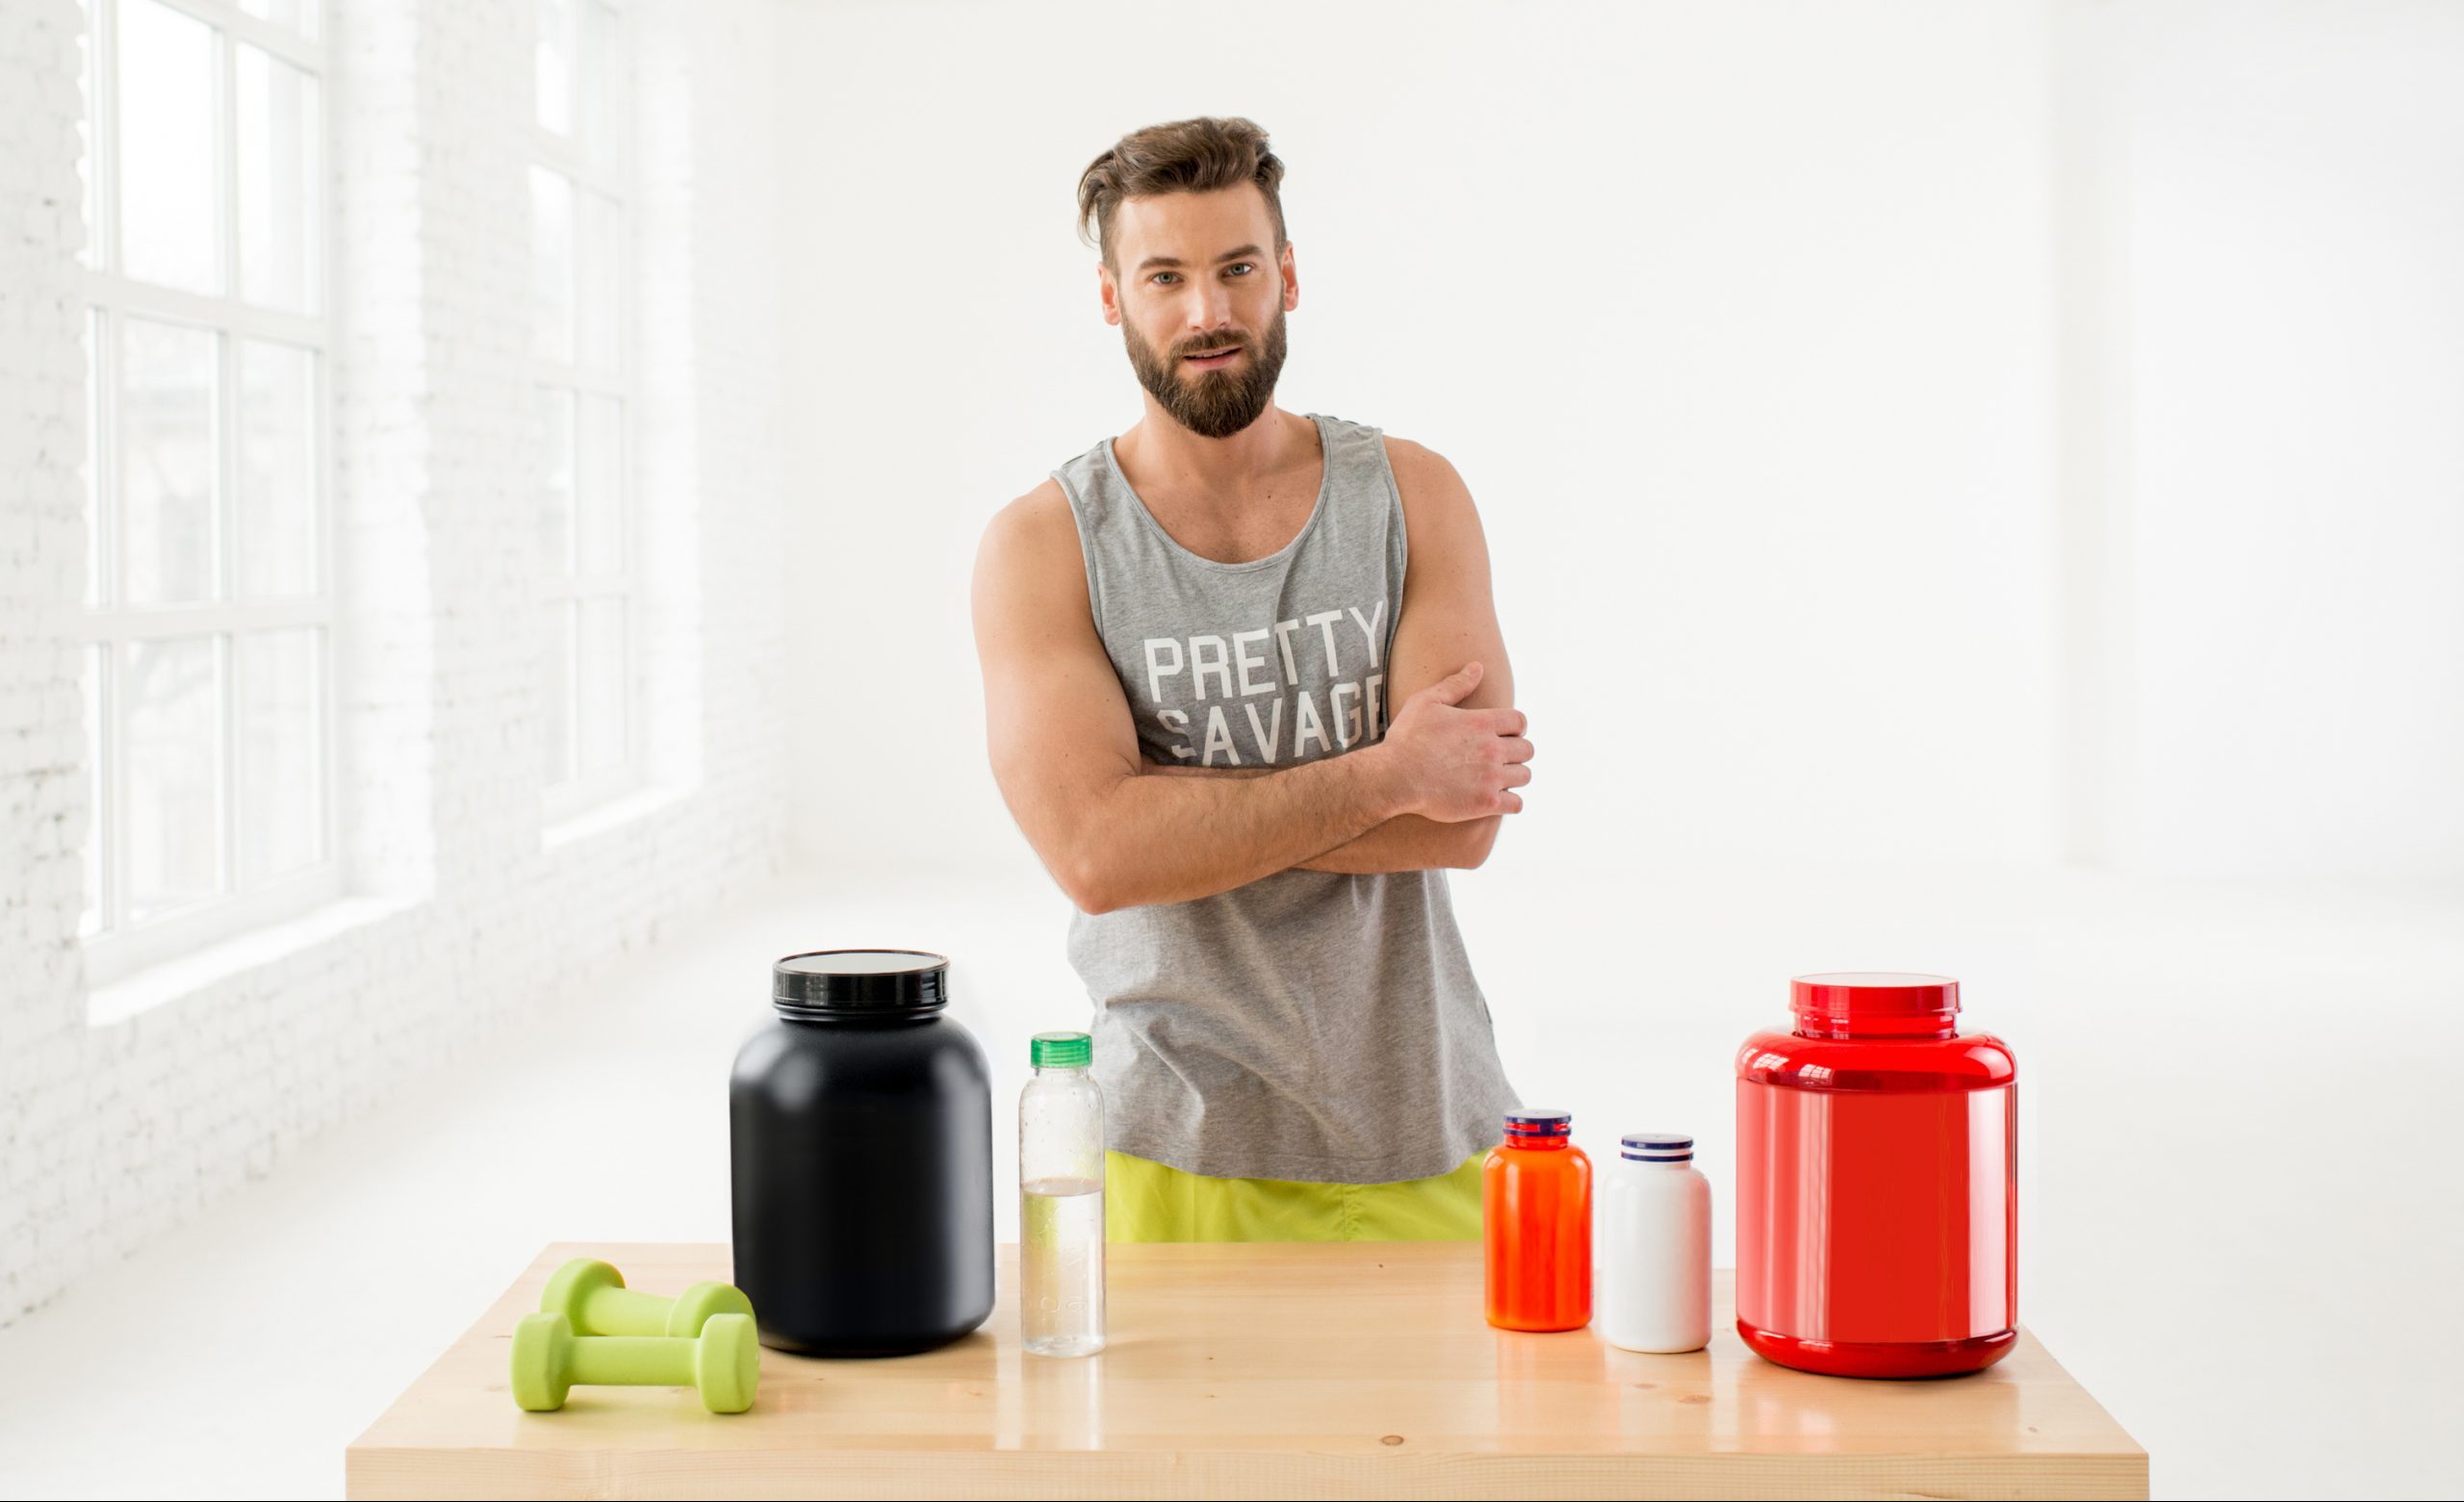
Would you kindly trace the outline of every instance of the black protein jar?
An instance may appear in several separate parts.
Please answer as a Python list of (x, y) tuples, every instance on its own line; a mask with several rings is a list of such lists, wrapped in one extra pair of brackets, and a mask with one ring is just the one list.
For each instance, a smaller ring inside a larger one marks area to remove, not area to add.
[(941, 1015), (947, 997), (947, 958), (927, 952), (841, 950), (788, 955), (774, 967), (775, 1022), (747, 1040), (736, 1057), (731, 1083), (734, 1281), (754, 1304), (763, 1344), (793, 1353), (831, 1356), (899, 1355), (930, 1349), (963, 1336), (988, 1317), (994, 1298), (989, 1077), (983, 1051), (963, 1026)]

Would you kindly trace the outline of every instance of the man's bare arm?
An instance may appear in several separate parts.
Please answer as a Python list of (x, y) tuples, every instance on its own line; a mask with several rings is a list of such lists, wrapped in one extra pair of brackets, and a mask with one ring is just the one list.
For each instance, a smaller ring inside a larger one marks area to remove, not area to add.
[(1504, 722), (1450, 707), (1479, 681), (1475, 670), (1424, 692), (1375, 747), (1250, 779), (1143, 776), (1129, 707), (1092, 626), (1075, 529), (1057, 484), (1047, 483), (997, 515), (985, 536), (974, 583), (974, 616), (993, 770), (1006, 801), (1037, 853), (1073, 902), (1090, 912), (1213, 895), (1301, 864), (1401, 813), (1426, 811), (1441, 818), (1471, 819), (1503, 806), (1524, 775), (1491, 748)]
[[(1484, 825), (1493, 830), (1500, 815), (1450, 825), (1416, 815), (1399, 815), (1385, 821), (1351, 840), (1300, 863), (1299, 869), (1353, 874), (1366, 874), (1477, 866), (1489, 848), (1489, 837), (1467, 837), (1464, 832)], [(1166, 776), (1241, 778), (1271, 776), (1272, 768), (1206, 768), (1183, 764), (1148, 764), (1142, 769), (1145, 775)]]
[[(1448, 460), (1415, 443), (1388, 437), (1385, 445), (1403, 505), (1410, 561), (1389, 665), (1391, 701), (1399, 702), (1468, 660), (1482, 662), (1485, 674), (1464, 707), (1503, 708), (1513, 703), (1513, 677), (1492, 598), (1489, 558), (1480, 522), (1468, 487)], [(1496, 815), (1448, 825), (1405, 813), (1302, 863), (1307, 870), (1356, 873), (1476, 867), (1486, 861), (1502, 820)], [(1529, 759), (1527, 726), (1518, 723), (1519, 755)]]

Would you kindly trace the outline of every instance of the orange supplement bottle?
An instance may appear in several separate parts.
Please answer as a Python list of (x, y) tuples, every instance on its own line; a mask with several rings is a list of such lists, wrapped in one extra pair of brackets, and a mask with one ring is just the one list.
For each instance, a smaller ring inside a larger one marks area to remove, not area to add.
[(1571, 1113), (1546, 1109), (1510, 1111), (1505, 1118), (1505, 1141), (1487, 1156), (1482, 1169), (1486, 1276), (1486, 1311), (1489, 1324), (1505, 1329), (1540, 1332), (1575, 1330), (1589, 1324), (1592, 1311), (1591, 1163), (1584, 1153), (1571, 1144)]

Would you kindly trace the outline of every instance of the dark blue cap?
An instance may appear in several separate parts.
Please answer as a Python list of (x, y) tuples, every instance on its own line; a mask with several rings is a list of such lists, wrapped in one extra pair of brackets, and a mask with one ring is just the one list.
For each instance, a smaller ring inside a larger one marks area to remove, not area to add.
[(1626, 1133), (1621, 1139), (1621, 1156), (1629, 1159), (1644, 1161), (1682, 1161), (1693, 1157), (1694, 1139), (1691, 1134), (1677, 1133)]

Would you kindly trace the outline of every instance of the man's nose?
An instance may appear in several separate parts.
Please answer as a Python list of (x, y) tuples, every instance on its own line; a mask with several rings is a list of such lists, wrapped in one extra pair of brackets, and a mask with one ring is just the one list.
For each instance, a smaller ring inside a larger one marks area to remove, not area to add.
[(1191, 333), (1207, 334), (1220, 332), (1231, 325), (1230, 297), (1221, 286), (1211, 285), (1194, 288), (1188, 312)]

